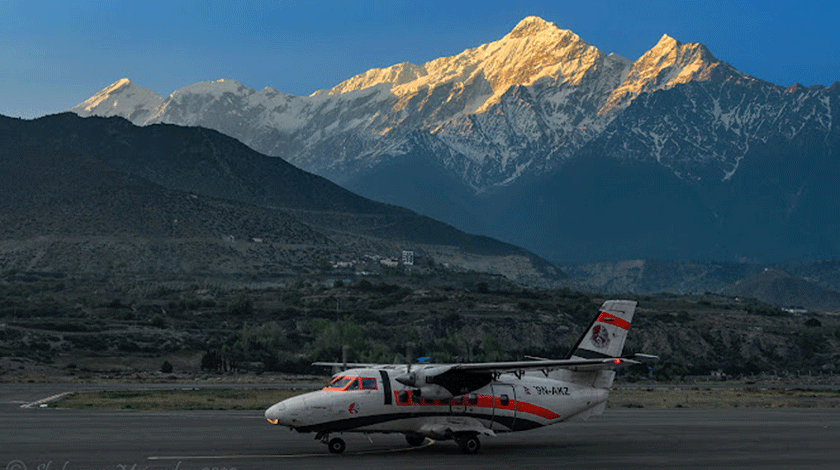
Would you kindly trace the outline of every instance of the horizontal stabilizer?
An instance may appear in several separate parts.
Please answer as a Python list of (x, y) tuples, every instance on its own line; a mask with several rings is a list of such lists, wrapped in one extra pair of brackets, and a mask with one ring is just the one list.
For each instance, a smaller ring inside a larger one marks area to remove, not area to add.
[(659, 356), (641, 353), (636, 353), (628, 358), (644, 363), (649, 362), (655, 362), (659, 360)]

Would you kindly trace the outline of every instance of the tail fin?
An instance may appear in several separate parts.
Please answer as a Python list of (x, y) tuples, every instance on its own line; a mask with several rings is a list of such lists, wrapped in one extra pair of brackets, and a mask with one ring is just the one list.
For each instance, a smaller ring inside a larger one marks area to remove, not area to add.
[(619, 357), (622, 353), (626, 338), (637, 303), (636, 301), (620, 300), (608, 300), (602, 305), (599, 313), (592, 322), (568, 355), (567, 359), (589, 359)]
[[(613, 358), (621, 356), (628, 331), (630, 326), (637, 302), (622, 300), (605, 301), (598, 314), (569, 353), (566, 359), (582, 359)], [(610, 389), (614, 381), (615, 370), (584, 371), (559, 370), (553, 373), (555, 379), (568, 381), (599, 389)], [(603, 409), (603, 403), (598, 407), (592, 408), (591, 412), (583, 417), (593, 414), (599, 414)]]

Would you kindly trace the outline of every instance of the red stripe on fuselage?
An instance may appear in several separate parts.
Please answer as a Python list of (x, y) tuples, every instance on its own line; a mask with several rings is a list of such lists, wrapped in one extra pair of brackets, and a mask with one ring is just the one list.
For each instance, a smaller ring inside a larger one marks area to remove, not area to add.
[(558, 419), (560, 416), (550, 410), (527, 402), (517, 401), (516, 404), (516, 409), (518, 413), (525, 413), (535, 415), (548, 420)]
[(599, 322), (601, 322), (619, 327), (625, 330), (629, 330), (630, 326), (630, 322), (628, 322), (614, 315), (610, 314), (606, 312), (601, 312), (597, 320)]
[(497, 409), (514, 410), (518, 413), (525, 413), (537, 416), (549, 420), (560, 419), (559, 415), (548, 409), (524, 401), (510, 400), (508, 405), (501, 405), (501, 397), (494, 397), (484, 394), (480, 394), (476, 395), (477, 403), (468, 405), (466, 396), (463, 397), (463, 402), (456, 403), (454, 398), (447, 400), (424, 400), (420, 402), (414, 402), (411, 398), (412, 391), (409, 389), (408, 394), (409, 401), (405, 402), (399, 401), (399, 392), (394, 391), (395, 404), (398, 406), (419, 406), (423, 407), (452, 406), (452, 410), (456, 413), (460, 410), (464, 410), (466, 404), (467, 408)]

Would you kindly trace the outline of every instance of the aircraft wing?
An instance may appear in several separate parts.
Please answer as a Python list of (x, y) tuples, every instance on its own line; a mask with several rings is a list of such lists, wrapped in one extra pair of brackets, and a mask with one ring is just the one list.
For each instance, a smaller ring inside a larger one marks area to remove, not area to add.
[(579, 359), (537, 360), (477, 363), (453, 364), (450, 370), (458, 370), (466, 372), (505, 373), (512, 373), (531, 370), (537, 370), (544, 371), (560, 369), (568, 369), (578, 371), (615, 369), (641, 363), (641, 361), (631, 358), (616, 358)]
[(343, 369), (356, 368), (379, 368), (383, 367), (383, 364), (369, 363), (361, 363), (327, 362), (315, 362), (310, 365), (314, 366), (331, 367), (335, 367)]
[[(472, 363), (440, 364), (414, 364), (417, 369), (453, 370), (480, 373), (506, 373), (530, 370), (546, 370), (567, 369), (579, 371), (616, 369), (638, 364), (650, 360), (657, 360), (657, 356), (637, 354), (631, 357), (615, 357), (591, 359), (540, 359), (536, 360)], [(327, 362), (314, 362), (313, 366), (352, 368), (370, 368), (377, 369), (385, 367), (395, 367), (391, 364), (355, 363)]]

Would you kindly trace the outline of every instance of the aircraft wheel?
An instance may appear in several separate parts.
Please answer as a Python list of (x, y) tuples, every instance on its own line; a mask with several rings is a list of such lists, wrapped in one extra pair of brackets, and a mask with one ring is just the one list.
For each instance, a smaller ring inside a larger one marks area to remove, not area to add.
[(478, 452), (481, 446), (478, 436), (473, 435), (462, 438), (458, 440), (458, 444), (464, 454), (474, 454)]
[(346, 445), (344, 441), (340, 438), (332, 438), (328, 443), (328, 448), (330, 452), (336, 454), (340, 454), (344, 452)]
[(426, 437), (419, 435), (407, 434), (405, 437), (407, 443), (412, 446), (416, 447), (422, 445), (425, 441)]

